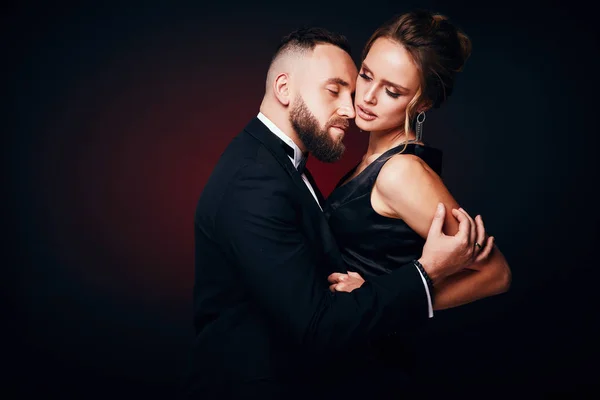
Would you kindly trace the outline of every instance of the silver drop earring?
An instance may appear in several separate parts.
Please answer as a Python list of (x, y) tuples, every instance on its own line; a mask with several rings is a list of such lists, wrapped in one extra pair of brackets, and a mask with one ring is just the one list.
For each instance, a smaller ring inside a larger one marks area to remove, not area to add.
[(418, 142), (422, 141), (423, 127), (423, 122), (425, 121), (426, 117), (425, 112), (423, 111), (418, 114), (416, 122), (416, 141)]

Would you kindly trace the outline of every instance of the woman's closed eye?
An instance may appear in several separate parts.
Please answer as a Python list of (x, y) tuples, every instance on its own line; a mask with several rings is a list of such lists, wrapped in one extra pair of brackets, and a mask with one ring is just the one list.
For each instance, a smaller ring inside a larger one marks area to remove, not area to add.
[(397, 98), (401, 95), (400, 93), (396, 93), (392, 92), (388, 89), (385, 89), (387, 94), (391, 97), (393, 98)]

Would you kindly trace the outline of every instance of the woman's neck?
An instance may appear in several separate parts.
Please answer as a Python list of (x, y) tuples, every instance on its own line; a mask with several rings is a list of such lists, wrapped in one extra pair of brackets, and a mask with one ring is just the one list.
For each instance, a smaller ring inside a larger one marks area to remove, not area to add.
[(404, 131), (393, 130), (395, 131), (390, 131), (370, 132), (368, 148), (364, 158), (367, 159), (372, 156), (377, 156), (387, 151), (392, 148), (402, 144), (408, 139), (409, 143), (415, 143), (415, 136), (413, 133), (409, 133), (408, 138)]

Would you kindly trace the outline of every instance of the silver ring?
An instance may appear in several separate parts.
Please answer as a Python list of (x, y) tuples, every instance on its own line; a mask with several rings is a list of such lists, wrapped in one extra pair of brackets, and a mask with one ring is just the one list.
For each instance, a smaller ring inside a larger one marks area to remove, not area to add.
[(478, 242), (477, 242), (475, 242), (475, 246), (479, 248), (481, 251), (482, 247)]

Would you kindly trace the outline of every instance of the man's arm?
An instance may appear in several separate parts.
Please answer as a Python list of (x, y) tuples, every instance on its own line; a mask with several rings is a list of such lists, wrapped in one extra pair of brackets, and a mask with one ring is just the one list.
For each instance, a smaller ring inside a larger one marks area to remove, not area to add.
[(352, 342), (393, 330), (397, 331), (427, 319), (427, 301), (420, 275), (416, 268), (401, 268), (389, 275), (372, 279), (359, 290), (348, 293), (330, 293), (326, 281), (320, 272), (318, 262), (308, 245), (297, 220), (298, 210), (294, 209), (293, 195), (283, 182), (260, 165), (250, 164), (241, 169), (224, 194), (215, 222), (215, 232), (232, 264), (237, 267), (240, 278), (262, 309), (276, 321), (289, 329), (294, 339), (301, 344), (326, 348), (330, 350), (346, 347)]

